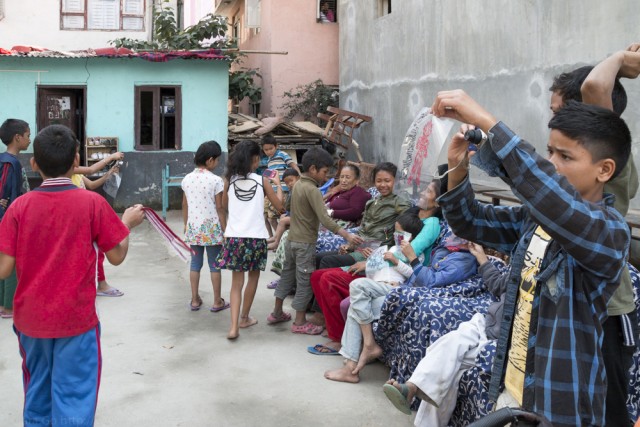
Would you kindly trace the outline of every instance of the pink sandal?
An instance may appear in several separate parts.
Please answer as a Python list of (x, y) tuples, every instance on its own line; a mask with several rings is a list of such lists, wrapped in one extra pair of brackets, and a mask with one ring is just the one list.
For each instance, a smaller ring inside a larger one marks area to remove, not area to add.
[(292, 332), (301, 334), (316, 335), (321, 334), (324, 329), (324, 327), (314, 324), (310, 322), (306, 322), (306, 323), (302, 325), (298, 325), (292, 324), (291, 329)]
[(276, 316), (272, 313), (271, 312), (267, 318), (267, 323), (271, 325), (283, 322), (290, 321), (291, 319), (291, 314), (286, 312), (282, 312), (279, 316)]

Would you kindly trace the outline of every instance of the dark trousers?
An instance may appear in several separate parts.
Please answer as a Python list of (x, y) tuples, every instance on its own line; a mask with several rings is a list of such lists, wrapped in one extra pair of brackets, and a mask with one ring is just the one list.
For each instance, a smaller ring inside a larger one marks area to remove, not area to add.
[(349, 254), (341, 255), (336, 251), (331, 251), (327, 252), (316, 253), (316, 269), (324, 269), (341, 267), (350, 266), (356, 263), (354, 258)]
[[(633, 361), (633, 355), (637, 346), (623, 346), (622, 322), (620, 316), (610, 316), (603, 325), (604, 332), (602, 349), (607, 379), (606, 411), (605, 416), (605, 427), (631, 427), (634, 422), (630, 419), (626, 404), (628, 395), (630, 378), (629, 371)], [(634, 339), (637, 345), (638, 338), (638, 319), (636, 311), (628, 314), (633, 328)]]

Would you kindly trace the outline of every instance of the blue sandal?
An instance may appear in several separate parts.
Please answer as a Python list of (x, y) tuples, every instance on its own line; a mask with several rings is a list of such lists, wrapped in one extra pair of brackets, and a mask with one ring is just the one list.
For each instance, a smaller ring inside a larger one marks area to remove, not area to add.
[(307, 347), (307, 351), (312, 354), (316, 355), (327, 356), (333, 356), (340, 355), (339, 351), (332, 348), (324, 345), (322, 344), (318, 344), (312, 347)]

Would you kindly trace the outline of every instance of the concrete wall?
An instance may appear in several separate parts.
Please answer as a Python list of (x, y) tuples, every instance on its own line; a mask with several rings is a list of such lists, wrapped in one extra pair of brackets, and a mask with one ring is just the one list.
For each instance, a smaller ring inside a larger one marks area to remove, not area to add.
[[(337, 85), (339, 77), (338, 47), (339, 23), (316, 23), (317, 9), (316, 0), (261, 0), (261, 27), (258, 33), (245, 27), (244, 1), (242, 0), (228, 14), (230, 24), (234, 15), (242, 18), (240, 48), (246, 50), (287, 51), (288, 55), (249, 54), (240, 65), (246, 68), (259, 68), (262, 76), (263, 99), (261, 105), (261, 114), (272, 114), (283, 113), (281, 107), (284, 102), (283, 96), (284, 92), (320, 79), (327, 85)], [(241, 104), (244, 112), (249, 112), (247, 101)]]
[[(64, 59), (0, 56), (0, 70), (43, 71), (39, 73), (2, 72), (3, 83), (0, 87), (0, 118), (17, 117), (31, 124), (32, 134), (36, 134), (36, 102), (38, 82), (43, 85), (86, 86), (87, 103), (85, 127), (87, 136), (118, 136), (120, 140), (120, 150), (125, 152), (126, 162), (122, 170), (123, 183), (114, 205), (118, 208), (138, 202), (155, 207), (160, 207), (161, 169), (165, 163), (171, 164), (171, 175), (187, 172), (193, 167), (193, 154), (203, 141), (214, 139), (226, 150), (227, 126), (228, 65), (226, 61), (180, 60), (159, 63), (127, 58), (112, 59), (102, 58)], [(134, 148), (134, 90), (136, 85), (180, 85), (182, 89), (182, 151), (172, 150), (136, 152)], [(27, 153), (32, 152), (31, 146)]]
[[(0, 47), (8, 49), (15, 45), (38, 46), (55, 50), (79, 50), (109, 46), (108, 41), (123, 37), (146, 40), (150, 39), (153, 0), (145, 0), (145, 22), (143, 31), (71, 30), (60, 30), (60, 8), (61, 0), (10, 0), (5, 2), (5, 16), (0, 22)], [(175, 9), (176, 0), (172, 0), (169, 4)]]
[[(548, 89), (555, 75), (582, 65), (594, 63), (640, 39), (637, 27), (640, 11), (633, 1), (600, 2), (592, 0), (571, 0), (556, 2), (549, 0), (511, 1), (437, 0), (426, 2), (422, 0), (407, 0), (393, 3), (393, 12), (379, 18), (376, 3), (369, 0), (339, 0), (340, 30), (340, 65), (341, 107), (373, 116), (373, 123), (364, 126), (355, 134), (367, 161), (387, 160), (397, 162), (402, 139), (413, 118), (422, 106), (430, 106), (438, 90), (461, 88), (465, 90), (496, 116), (533, 143), (540, 152), (544, 152), (548, 135), (547, 124), (550, 117)], [(623, 80), (629, 96), (628, 106), (624, 116), (634, 136), (633, 152), (636, 164), (640, 164), (640, 80)], [(473, 179), (478, 182), (500, 184), (474, 172)], [(632, 200), (632, 208), (640, 209), (640, 196)]]

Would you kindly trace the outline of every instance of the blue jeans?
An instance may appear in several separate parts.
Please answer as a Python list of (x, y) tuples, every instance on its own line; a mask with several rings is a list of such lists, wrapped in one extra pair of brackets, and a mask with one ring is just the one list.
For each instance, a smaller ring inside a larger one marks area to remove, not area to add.
[(191, 259), (190, 271), (200, 272), (202, 268), (205, 248), (206, 248), (208, 264), (209, 266), (210, 272), (219, 274), (220, 270), (213, 267), (215, 261), (222, 248), (222, 245), (204, 246), (190, 245), (191, 249), (195, 252)]

